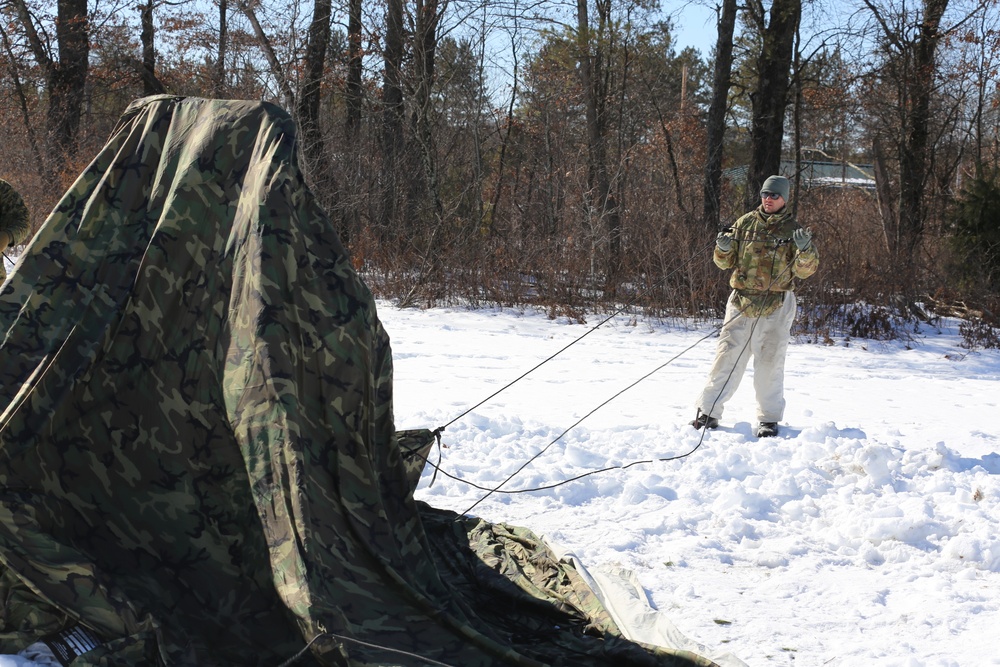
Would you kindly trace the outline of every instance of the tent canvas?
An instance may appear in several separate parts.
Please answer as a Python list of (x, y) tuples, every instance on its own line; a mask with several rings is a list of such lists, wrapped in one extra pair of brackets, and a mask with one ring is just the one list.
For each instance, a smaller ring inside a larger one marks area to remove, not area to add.
[(698, 654), (629, 642), (581, 575), (528, 530), (438, 510), (412, 498), (420, 454), (433, 440), (430, 431), (395, 432), (392, 418), (392, 350), (370, 294), (297, 168), (294, 124), (284, 111), (265, 103), (156, 96), (137, 101), (125, 111), (107, 144), (66, 193), (24, 252), (0, 293), (0, 618), (0, 653), (10, 653), (67, 628), (85, 627), (100, 642), (74, 659), (73, 665), (490, 665), (712, 665)]

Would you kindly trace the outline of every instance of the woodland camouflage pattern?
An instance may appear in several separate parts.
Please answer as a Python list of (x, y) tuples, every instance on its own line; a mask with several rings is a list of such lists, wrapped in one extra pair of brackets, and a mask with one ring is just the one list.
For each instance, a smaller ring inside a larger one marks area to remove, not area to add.
[(768, 215), (758, 208), (739, 218), (733, 226), (732, 234), (735, 240), (732, 248), (725, 252), (716, 246), (713, 260), (718, 267), (725, 270), (733, 269), (729, 284), (735, 291), (736, 304), (741, 313), (749, 317), (767, 316), (778, 309), (786, 291), (794, 290), (794, 279), (804, 279), (814, 274), (819, 265), (819, 255), (814, 243), (801, 252), (792, 240), (792, 233), (800, 227), (787, 209)]
[[(30, 232), (30, 220), (28, 210), (19, 194), (11, 184), (0, 178), (0, 231), (7, 232), (11, 238), (10, 247), (24, 242)], [(6, 268), (4, 262), (0, 261), (0, 283), (6, 278)]]
[(353, 269), (328, 217), (318, 207), (298, 171), (293, 122), (283, 111), (265, 103), (155, 97), (132, 103), (105, 147), (66, 194), (34, 239), (0, 294), (0, 653), (13, 653), (43, 636), (79, 622), (105, 641), (72, 665), (280, 665), (312, 643), (295, 665), (426, 665), (427, 661), (363, 645), (358, 640), (464, 667), (503, 665), (712, 665), (703, 657), (628, 643), (578, 574), (528, 531), (436, 510), (412, 499), (421, 463), (405, 462), (400, 445), (425, 454), (434, 439), (431, 431), (393, 431), (391, 349), (370, 293)]

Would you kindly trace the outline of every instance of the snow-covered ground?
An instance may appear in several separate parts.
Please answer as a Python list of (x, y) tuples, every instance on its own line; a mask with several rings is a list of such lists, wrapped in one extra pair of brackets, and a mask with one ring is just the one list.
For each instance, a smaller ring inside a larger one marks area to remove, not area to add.
[[(512, 491), (542, 486), (597, 469), (680, 456), (601, 473), (543, 491), (493, 495), (438, 474), (432, 487), (427, 471), (417, 496), (433, 505), (530, 528), (577, 556), (588, 567), (620, 566), (633, 571), (650, 599), (685, 635), (719, 653), (729, 652), (749, 665), (1000, 666), (996, 643), (1000, 606), (1000, 352), (963, 350), (954, 321), (926, 330), (909, 344), (856, 341), (829, 346), (792, 344), (786, 370), (787, 411), (778, 438), (758, 440), (753, 434), (755, 412), (750, 371), (726, 410), (721, 428), (703, 435), (687, 425), (716, 347), (710, 328), (684, 330), (619, 318), (602, 326), (510, 388), (465, 415), (470, 408), (585, 333), (600, 319), (581, 325), (511, 311), (401, 310), (380, 302), (380, 314), (393, 340), (397, 428), (445, 426), (442, 470), (487, 488), (501, 483), (543, 449), (547, 450), (502, 488)], [(620, 391), (665, 363), (664, 367), (592, 414), (558, 440), (560, 434)]]
[[(787, 411), (777, 439), (754, 438), (754, 405), (749, 371), (719, 428), (704, 435), (686, 424), (694, 417), (693, 401), (704, 382), (716, 343), (709, 326), (686, 330), (620, 317), (588, 333), (599, 318), (583, 325), (513, 311), (448, 309), (400, 310), (380, 301), (380, 314), (393, 340), (397, 429), (446, 426), (441, 466), (445, 472), (487, 488), (497, 486), (545, 449), (502, 489), (509, 492), (543, 486), (595, 470), (645, 461), (537, 492), (490, 494), (440, 473), (431, 487), (427, 470), (417, 496), (433, 505), (529, 528), (576, 555), (588, 569), (621, 567), (633, 571), (652, 605), (688, 637), (718, 654), (729, 653), (749, 665), (924, 667), (1000, 665), (995, 647), (1000, 609), (1000, 410), (1000, 352), (962, 350), (954, 321), (925, 331), (909, 344), (856, 341), (828, 346), (795, 343), (789, 350), (786, 378)], [(580, 342), (477, 408), (478, 403), (584, 334)], [(0, 657), (0, 667), (30, 666), (18, 657)], [(614, 396), (662, 365), (657, 371), (621, 395)]]

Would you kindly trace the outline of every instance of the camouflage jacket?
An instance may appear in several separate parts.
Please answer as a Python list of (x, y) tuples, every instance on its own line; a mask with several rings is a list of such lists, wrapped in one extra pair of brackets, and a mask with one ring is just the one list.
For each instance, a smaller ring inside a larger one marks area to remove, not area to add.
[(11, 237), (11, 245), (16, 245), (24, 242), (27, 238), (30, 231), (30, 223), (28, 210), (18, 192), (5, 180), (0, 179), (0, 230), (8, 233)]
[(765, 316), (777, 310), (784, 297), (784, 292), (794, 290), (794, 278), (804, 279), (815, 273), (819, 264), (819, 255), (814, 243), (800, 252), (792, 239), (792, 233), (800, 227), (788, 210), (768, 215), (760, 207), (739, 218), (733, 226), (735, 242), (729, 251), (724, 252), (716, 246), (714, 257), (715, 264), (724, 270), (733, 269), (730, 282), (741, 311), (748, 316)]

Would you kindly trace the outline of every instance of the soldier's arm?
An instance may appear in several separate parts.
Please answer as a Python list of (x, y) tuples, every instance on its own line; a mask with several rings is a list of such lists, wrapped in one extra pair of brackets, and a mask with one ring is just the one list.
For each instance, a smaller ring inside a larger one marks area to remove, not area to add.
[(805, 250), (795, 250), (795, 257), (792, 264), (792, 274), (797, 278), (802, 279), (807, 278), (815, 273), (819, 265), (819, 254), (817, 249), (815, 243), (811, 243)]
[(723, 252), (717, 245), (715, 248), (713, 258), (714, 263), (721, 269), (729, 269), (734, 267), (736, 263), (736, 243), (735, 241), (733, 247), (728, 251)]
[(735, 267), (737, 263), (740, 241), (740, 234), (738, 233), (746, 216), (741, 216), (733, 225), (730, 232), (734, 239), (732, 246), (728, 251), (723, 251), (716, 245), (713, 256), (713, 261), (720, 269), (727, 270)]

